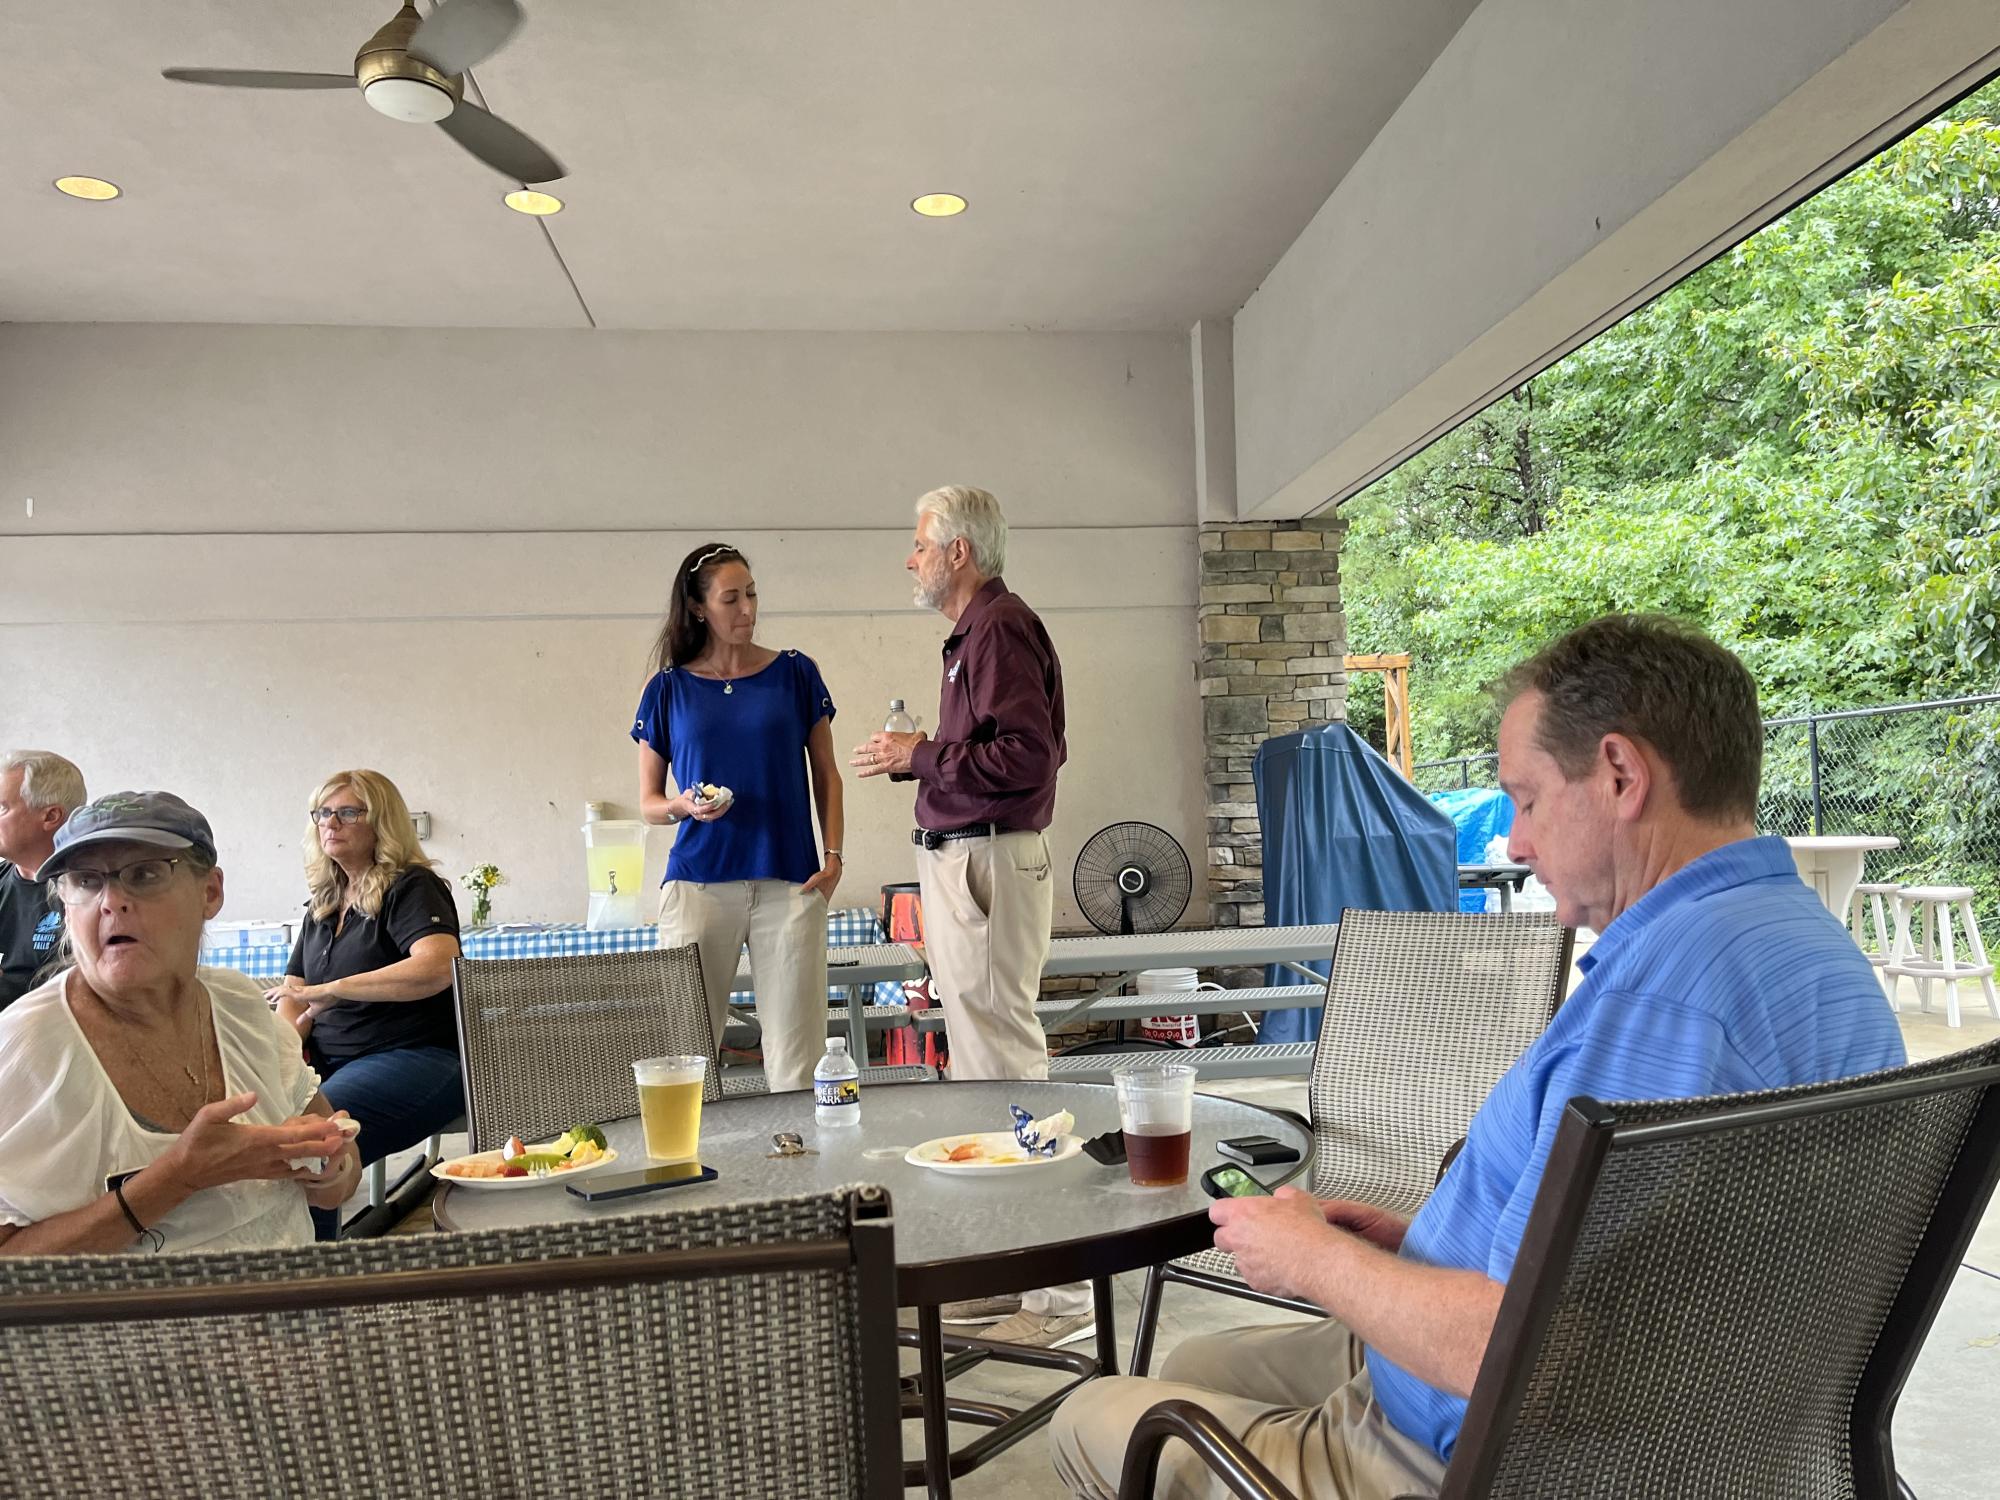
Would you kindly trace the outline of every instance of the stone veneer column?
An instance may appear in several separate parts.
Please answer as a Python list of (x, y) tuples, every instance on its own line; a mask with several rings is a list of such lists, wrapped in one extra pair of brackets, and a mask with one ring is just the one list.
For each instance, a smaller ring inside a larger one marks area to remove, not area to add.
[(1346, 718), (1346, 624), (1340, 601), (1338, 557), (1346, 522), (1332, 516), (1258, 526), (1205, 524), (1200, 538), (1200, 590), (1198, 616), (1208, 837), (1208, 893), (1216, 926), (1257, 925), (1264, 921), (1261, 830), (1257, 815), (1252, 763), (1257, 747), (1267, 738)]

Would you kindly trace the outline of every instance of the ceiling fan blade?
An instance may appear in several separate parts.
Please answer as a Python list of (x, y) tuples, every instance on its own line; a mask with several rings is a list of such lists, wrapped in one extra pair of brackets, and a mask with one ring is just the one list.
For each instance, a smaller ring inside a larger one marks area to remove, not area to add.
[(191, 68), (169, 68), (163, 70), (162, 76), (173, 81), (229, 87), (290, 90), (352, 88), (355, 84), (354, 75), (295, 72)]
[(438, 123), (440, 128), (471, 154), (506, 177), (527, 183), (548, 182), (565, 176), (565, 169), (551, 154), (518, 129), (468, 101), (461, 101), (451, 114)]
[(521, 24), (525, 16), (517, 0), (444, 0), (409, 38), (407, 53), (447, 75), (458, 75), (495, 53)]

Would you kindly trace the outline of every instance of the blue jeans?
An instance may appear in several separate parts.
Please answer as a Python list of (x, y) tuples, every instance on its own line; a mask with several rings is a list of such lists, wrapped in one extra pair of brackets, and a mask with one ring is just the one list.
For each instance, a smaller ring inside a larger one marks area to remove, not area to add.
[[(356, 1141), (364, 1165), (415, 1145), (459, 1118), (465, 1109), (461, 1062), (456, 1050), (440, 1047), (400, 1048), (340, 1061), (327, 1059), (308, 1044), (309, 1060), (322, 1077), (322, 1091), (335, 1111), (344, 1109), (362, 1125)], [(337, 1210), (312, 1211), (319, 1238), (332, 1239), (337, 1220)]]
[(312, 1048), (311, 1061), (322, 1077), (322, 1090), (335, 1110), (344, 1109), (362, 1125), (356, 1142), (364, 1165), (417, 1144), (458, 1118), (464, 1111), (463, 1077), (459, 1054), (453, 1049), (432, 1046), (399, 1048), (341, 1061), (326, 1060)]

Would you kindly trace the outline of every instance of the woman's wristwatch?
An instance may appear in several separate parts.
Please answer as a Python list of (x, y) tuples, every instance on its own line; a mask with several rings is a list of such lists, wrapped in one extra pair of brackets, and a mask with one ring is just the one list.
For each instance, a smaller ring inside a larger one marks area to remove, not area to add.
[(825, 857), (829, 859), (840, 859), (844, 865), (844, 856), (841, 850), (834, 848), (829, 848), (825, 850)]

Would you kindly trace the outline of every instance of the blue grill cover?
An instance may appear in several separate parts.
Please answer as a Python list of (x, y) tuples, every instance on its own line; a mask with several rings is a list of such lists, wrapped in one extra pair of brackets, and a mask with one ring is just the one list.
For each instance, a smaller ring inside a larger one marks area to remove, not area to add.
[[(1454, 823), (1357, 734), (1342, 723), (1271, 739), (1260, 746), (1253, 765), (1262, 837), (1266, 925), (1335, 923), (1345, 908), (1438, 911), (1457, 910), (1457, 830)], [(1267, 1012), (1257, 1034), (1260, 1043), (1311, 1041), (1319, 1034), (1320, 1011), (1315, 1009)], [(1265, 983), (1275, 985), (1300, 983), (1297, 974), (1272, 966)]]

